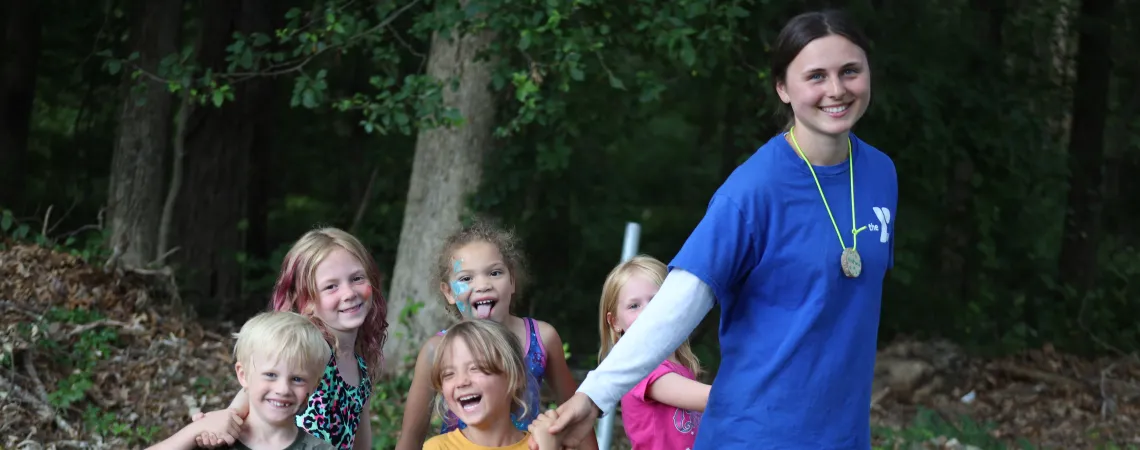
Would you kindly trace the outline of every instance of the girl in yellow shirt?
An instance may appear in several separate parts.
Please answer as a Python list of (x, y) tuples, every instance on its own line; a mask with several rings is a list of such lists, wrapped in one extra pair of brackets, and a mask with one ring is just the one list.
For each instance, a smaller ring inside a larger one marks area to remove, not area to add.
[(522, 358), (523, 352), (518, 338), (501, 324), (490, 320), (470, 319), (453, 325), (443, 336), (437, 348), (431, 376), (433, 387), (439, 394), (438, 412), (442, 415), (449, 411), (459, 417), (467, 426), (429, 439), (423, 446), (423, 450), (527, 450), (532, 432), (540, 450), (562, 450), (561, 443), (546, 431), (556, 417), (554, 410), (538, 416), (530, 427), (530, 433), (517, 429), (511, 417), (526, 417), (532, 404), (527, 388), (529, 373)]

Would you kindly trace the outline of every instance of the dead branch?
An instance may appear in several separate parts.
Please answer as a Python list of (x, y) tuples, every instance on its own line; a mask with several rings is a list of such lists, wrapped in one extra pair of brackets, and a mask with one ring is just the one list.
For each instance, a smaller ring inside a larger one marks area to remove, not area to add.
[(137, 334), (146, 330), (137, 323), (127, 323), (115, 320), (103, 319), (78, 326), (67, 334), (67, 337), (70, 338), (87, 331), (104, 326), (108, 326), (121, 328), (126, 332), (132, 334)]
[(1083, 319), (1088, 301), (1088, 296), (1084, 296), (1082, 299), (1078, 314), (1077, 321), (1079, 326), (1095, 343), (1108, 350), (1113, 352), (1122, 357), (1128, 357), (1127, 353), (1103, 340), (1087, 326)]
[(24, 359), (24, 364), (25, 370), (32, 381), (34, 385), (36, 392), (41, 400), (46, 404), (49, 403), (48, 393), (34, 366), (34, 353), (28, 353)]
[(379, 173), (379, 166), (374, 166), (372, 170), (368, 181), (364, 190), (359, 204), (353, 220), (348, 231), (355, 233), (362, 220), (368, 204), (371, 198), (374, 185)]
[(118, 260), (121, 256), (123, 252), (123, 247), (122, 243), (117, 243), (113, 248), (112, 254), (103, 265), (103, 270), (105, 273), (109, 273), (116, 267)]
[(1017, 366), (1009, 363), (993, 363), (993, 368), (1006, 373), (1010, 375), (1032, 380), (1060, 386), (1067, 389), (1078, 390), (1088, 389), (1090, 387), (1085, 383), (1062, 375), (1049, 373), (1030, 368)]
[(157, 257), (156, 264), (163, 265), (165, 258), (174, 251), (168, 251), (173, 219), (175, 202), (180, 192), (184, 170), (185, 143), (187, 138), (187, 125), (194, 108), (190, 89), (184, 89), (174, 132), (173, 157), (170, 183), (162, 210), (158, 235)]
[(49, 222), (50, 224), (51, 213), (53, 209), (54, 205), (49, 205), (46, 211), (41, 228), (41, 235), (47, 238), (48, 228)]
[(56, 448), (66, 448), (89, 449), (99, 449), (108, 448), (107, 445), (99, 443), (92, 443), (83, 441), (69, 440), (53, 442), (52, 445)]
[(14, 302), (6, 300), (0, 300), (0, 307), (3, 307), (12, 311), (18, 312), (27, 316), (35, 321), (39, 321), (42, 320), (42, 316), (32, 311), (18, 305)]
[(100, 230), (101, 226), (97, 224), (90, 224), (79, 227), (78, 229), (63, 234), (57, 237), (56, 240), (62, 240), (66, 241), (66, 238), (73, 236), (85, 231), (92, 230)]
[(69, 207), (64, 213), (56, 222), (55, 224), (46, 229), (45, 236), (49, 234), (54, 232), (63, 221), (68, 217), (74, 209), (79, 203), (79, 199), (75, 199)]
[(883, 389), (876, 393), (874, 393), (871, 399), (870, 406), (873, 408), (884, 398), (892, 391), (889, 386), (883, 387)]
[(166, 288), (169, 295), (175, 304), (181, 303), (181, 301), (176, 280), (173, 269), (169, 266), (163, 266), (157, 269), (148, 269), (129, 267), (123, 267), (122, 270), (140, 275), (146, 276), (159, 277), (163, 279), (167, 282)]
[(1101, 371), (1099, 385), (1099, 389), (1102, 401), (1101, 402), (1101, 415), (1102, 419), (1107, 419), (1109, 415), (1115, 413), (1116, 405), (1115, 399), (1106, 391), (1106, 380), (1108, 375), (1115, 367), (1117, 363), (1113, 363)]
[(76, 429), (54, 411), (47, 403), (40, 400), (35, 396), (0, 374), (0, 385), (8, 390), (26, 403), (36, 407), (43, 418), (49, 418), (53, 420), (57, 426), (66, 432), (69, 436), (74, 437), (78, 436)]
[(172, 248), (164, 253), (159, 255), (160, 256), (149, 265), (153, 266), (158, 265), (162, 265), (166, 258), (180, 250), (180, 247), (176, 247)]

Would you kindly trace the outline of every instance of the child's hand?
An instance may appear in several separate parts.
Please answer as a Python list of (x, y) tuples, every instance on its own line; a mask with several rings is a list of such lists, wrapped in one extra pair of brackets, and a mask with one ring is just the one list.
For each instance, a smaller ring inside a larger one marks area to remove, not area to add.
[(200, 431), (195, 438), (195, 443), (201, 448), (215, 448), (234, 445), (240, 435), (241, 427), (244, 421), (235, 411), (227, 408), (194, 417), (194, 424)]
[(558, 417), (556, 410), (549, 410), (540, 415), (528, 426), (528, 430), (531, 434), (531, 439), (530, 446), (533, 450), (537, 445), (537, 450), (562, 450), (561, 440), (558, 436), (552, 435), (549, 431), (550, 427)]

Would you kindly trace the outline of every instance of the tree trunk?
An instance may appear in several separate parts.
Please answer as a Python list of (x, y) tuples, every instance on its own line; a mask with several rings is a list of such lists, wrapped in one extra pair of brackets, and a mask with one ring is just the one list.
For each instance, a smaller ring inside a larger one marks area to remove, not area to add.
[[(1072, 48), (1077, 41), (1072, 32), (1072, 26), (1075, 19), (1073, 12), (1074, 2), (1079, 0), (1057, 0), (1056, 5), (1056, 12), (1053, 17), (1049, 46), (1049, 55), (1051, 62), (1047, 70), (1048, 76), (1064, 95), (1051, 105), (1070, 105), (1072, 101), (1072, 84), (1075, 74), (1075, 60)], [(1059, 142), (1065, 142), (1071, 140), (1072, 110), (1066, 107), (1058, 108), (1056, 112), (1047, 116), (1054, 138)], [(1047, 102), (1046, 110), (1052, 109)]]
[(1111, 70), (1111, 17), (1113, 4), (1111, 0), (1085, 0), (1081, 3), (1078, 51), (1076, 65), (1076, 82), (1073, 99), (1071, 137), (1069, 143), (1068, 165), (1070, 170), (1068, 199), (1059, 264), (1061, 281), (1081, 292), (1094, 287), (1097, 276), (1097, 255), (1101, 232), (1102, 177), (1108, 92)]
[[(180, 249), (173, 257), (179, 261), (183, 269), (181, 286), (186, 292), (183, 297), (205, 318), (226, 315), (240, 298), (242, 273), (237, 255), (245, 250), (241, 221), (247, 217), (247, 209), (252, 148), (259, 129), (267, 126), (268, 108), (272, 105), (270, 80), (256, 78), (235, 86), (235, 99), (219, 108), (208, 106), (198, 108), (192, 117), (185, 144), (186, 154), (183, 194), (178, 197), (176, 241)], [(271, 16), (273, 10), (271, 0), (207, 0), (204, 4), (199, 60), (203, 66), (224, 71), (226, 50), (234, 32), (250, 33), (259, 32), (272, 33)]]
[[(389, 298), (389, 320), (391, 331), (385, 350), (388, 372), (404, 370), (407, 364), (414, 361), (420, 343), (450, 322), (435, 282), (431, 279), (440, 247), (445, 238), (459, 228), (468, 195), (476, 191), (481, 178), (483, 160), (492, 145), (495, 108), (494, 98), (490, 89), (492, 66), (487, 60), (475, 61), (478, 53), (488, 48), (494, 37), (489, 31), (449, 38), (437, 34), (433, 36), (427, 69), (428, 74), (446, 85), (452, 79), (458, 79), (458, 89), (445, 88), (443, 98), (446, 106), (458, 108), (465, 121), (460, 127), (449, 129), (439, 128), (420, 131), (417, 139), (411, 177)], [(414, 303), (424, 304), (418, 313), (409, 315), (404, 310)]]
[[(987, 150), (971, 145), (947, 167), (947, 192), (945, 200), (943, 234), (947, 244), (940, 249), (940, 269), (943, 291), (953, 298), (963, 299), (972, 297), (976, 287), (974, 274), (979, 270), (976, 246), (970, 244), (978, 240), (979, 231), (976, 226), (976, 206), (974, 202), (975, 192), (973, 180), (978, 171), (986, 174), (985, 159), (978, 157)], [(971, 11), (977, 18), (975, 32), (977, 41), (981, 43), (977, 54), (973, 55), (970, 64), (980, 73), (988, 73), (1000, 78), (1003, 68), (993, 63), (1005, 60), (1002, 55), (1004, 43), (1001, 33), (1006, 11), (1005, 0), (974, 0), (970, 3)]]
[[(111, 168), (107, 221), (111, 231), (111, 246), (120, 252), (121, 262), (134, 266), (141, 266), (154, 260), (157, 243), (162, 203), (165, 194), (164, 185), (168, 146), (171, 140), (171, 119), (172, 97), (163, 84), (143, 79), (131, 80), (128, 69), (124, 68), (123, 83), (123, 98)], [(139, 66), (153, 74), (164, 56), (178, 51), (181, 24), (182, 2), (175, 0), (138, 0), (134, 9), (133, 48), (139, 53)]]
[(37, 64), (40, 51), (41, 23), (41, 9), (39, 0), (16, 0), (3, 8), (8, 16), (0, 45), (0, 89), (0, 207), (20, 210), (23, 204), (24, 178), (24, 165), (34, 97)]

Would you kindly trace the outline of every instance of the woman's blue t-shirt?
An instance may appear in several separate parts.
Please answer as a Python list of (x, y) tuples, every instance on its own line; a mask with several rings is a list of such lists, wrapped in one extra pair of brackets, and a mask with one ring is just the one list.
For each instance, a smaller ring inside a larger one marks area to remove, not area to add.
[[(772, 138), (742, 165), (737, 168), (713, 196), (704, 217), (669, 266), (691, 272), (711, 287), (721, 307), (720, 331), (721, 361), (697, 438), (696, 449), (870, 449), (869, 410), (883, 279), (892, 264), (898, 188), (895, 166), (888, 156), (852, 135), (856, 227), (867, 227), (857, 234), (857, 249), (863, 260), (863, 274), (853, 279), (842, 274), (840, 260), (842, 248), (809, 168), (781, 134)], [(850, 181), (847, 160), (837, 166), (813, 166), (845, 243), (852, 246)]]

